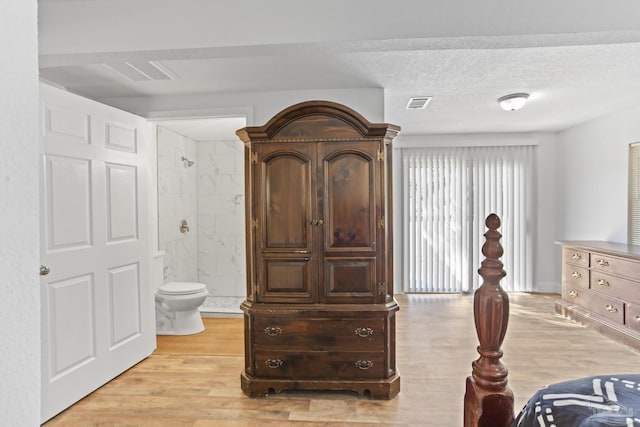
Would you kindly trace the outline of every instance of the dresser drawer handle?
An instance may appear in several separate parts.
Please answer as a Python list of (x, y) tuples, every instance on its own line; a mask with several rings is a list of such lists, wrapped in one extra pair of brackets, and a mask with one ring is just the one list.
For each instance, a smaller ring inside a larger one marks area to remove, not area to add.
[(608, 303), (605, 307), (608, 312), (613, 313), (617, 313), (618, 311), (619, 310), (615, 307), (609, 304)]
[(602, 259), (599, 259), (597, 262), (597, 264), (601, 267), (605, 267), (609, 266), (609, 264), (606, 260)]
[(278, 327), (269, 326), (264, 329), (264, 333), (269, 336), (276, 336), (282, 333), (282, 329)]
[(282, 367), (284, 362), (280, 359), (268, 359), (265, 361), (265, 365), (269, 368), (274, 369)]
[(369, 360), (359, 360), (355, 362), (355, 366), (360, 369), (362, 370), (366, 370), (371, 368), (372, 366), (373, 368), (373, 362)]
[(576, 297), (578, 296), (578, 292), (574, 290), (570, 290), (572, 291), (569, 291), (569, 295), (572, 297)]
[(576, 271), (574, 271), (571, 275), (573, 278), (578, 279), (582, 277), (580, 273)]
[(373, 329), (369, 328), (356, 328), (354, 333), (360, 337), (368, 337), (372, 335), (373, 333)]
[(609, 282), (608, 282), (603, 279), (599, 279), (597, 283), (601, 286), (604, 287), (608, 287), (610, 286)]
[(571, 258), (575, 261), (577, 261), (581, 259), (582, 258), (580, 254), (574, 253)]

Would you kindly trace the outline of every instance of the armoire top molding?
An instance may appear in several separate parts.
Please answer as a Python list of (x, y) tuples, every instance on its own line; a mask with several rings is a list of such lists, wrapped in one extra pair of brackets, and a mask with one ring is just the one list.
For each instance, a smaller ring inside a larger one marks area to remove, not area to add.
[(386, 123), (371, 123), (361, 115), (349, 107), (335, 102), (319, 100), (314, 100), (295, 104), (279, 112), (263, 126), (246, 127), (235, 132), (242, 141), (293, 141), (362, 139), (383, 137), (394, 138), (400, 130), (399, 126)]

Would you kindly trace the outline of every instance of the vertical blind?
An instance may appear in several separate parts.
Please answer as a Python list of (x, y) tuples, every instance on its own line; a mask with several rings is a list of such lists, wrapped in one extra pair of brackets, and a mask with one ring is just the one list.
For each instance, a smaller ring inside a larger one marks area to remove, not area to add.
[(477, 273), (482, 257), (481, 250), (486, 229), (484, 222), (487, 214), (496, 213), (501, 219), (502, 245), (504, 249), (503, 261), (507, 275), (500, 283), (508, 291), (531, 291), (533, 287), (533, 270), (532, 266), (534, 231), (533, 211), (535, 196), (534, 166), (535, 146), (499, 146), (495, 147), (414, 148), (402, 149), (403, 199), (403, 287), (405, 292), (471, 292), (479, 287), (481, 279)]
[(628, 240), (631, 245), (640, 245), (640, 143), (636, 143), (629, 146), (629, 178), (628, 213), (629, 221), (628, 219), (629, 236)]

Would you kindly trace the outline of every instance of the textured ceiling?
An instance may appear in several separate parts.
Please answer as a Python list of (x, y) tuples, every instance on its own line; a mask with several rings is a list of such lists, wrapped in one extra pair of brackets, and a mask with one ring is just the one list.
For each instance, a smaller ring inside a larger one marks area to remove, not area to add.
[[(582, 5), (584, 22), (566, 21), (567, 31), (560, 32), (562, 21), (541, 22), (538, 30), (524, 19), (519, 25), (522, 31), (502, 23), (509, 13), (495, 13), (484, 22), (458, 28), (458, 21), (472, 22), (469, 13), (455, 15), (455, 6), (436, 6), (438, 2), (422, 2), (431, 6), (423, 23), (413, 17), (412, 10), (397, 11), (407, 20), (378, 30), (365, 21), (337, 22), (332, 14), (318, 11), (317, 22), (309, 23), (310, 32), (302, 33), (295, 11), (284, 12), (295, 25), (273, 28), (265, 27), (262, 21), (279, 23), (283, 11), (273, 7), (263, 13), (272, 15), (240, 19), (227, 9), (228, 18), (240, 27), (233, 27), (227, 22), (218, 23), (227, 32), (209, 34), (188, 28), (194, 22), (200, 22), (194, 10), (183, 12), (194, 18), (176, 21), (146, 40), (132, 24), (129, 14), (109, 45), (101, 26), (110, 19), (125, 19), (115, 2), (96, 0), (85, 2), (57, 0), (41, 0), (41, 75), (43, 79), (98, 101), (141, 97), (148, 100), (150, 113), (156, 99), (201, 94), (322, 89), (383, 88), (385, 120), (400, 125), (406, 134), (559, 131), (588, 120), (640, 104), (640, 31), (632, 27), (630, 14), (640, 18), (638, 3), (618, 1), (611, 4), (606, 20), (593, 1), (567, 2)], [(133, 81), (116, 71), (126, 62), (156, 61), (177, 76), (176, 80)], [(516, 112), (504, 112), (497, 107), (496, 98), (514, 92), (528, 92), (531, 96), (525, 108)], [(425, 110), (408, 111), (404, 108), (410, 96), (432, 96), (433, 100)], [(157, 12), (158, 22), (166, 19), (168, 0), (159, 1), (154, 9), (147, 10), (147, 26)], [(94, 32), (73, 44), (73, 37), (87, 25), (87, 17), (94, 20)], [(557, 18), (568, 11), (556, 5), (555, 16), (552, 2), (542, 1), (538, 6)], [(450, 36), (438, 16), (439, 9), (450, 22)], [(334, 28), (323, 28), (318, 24), (333, 17)], [(419, 12), (425, 12), (419, 2), (407, 1)], [(247, 19), (255, 20), (254, 31), (243, 25)], [(128, 5), (134, 9), (144, 3), (137, 0)], [(382, 6), (384, 2), (370, 0), (371, 7)], [(216, 3), (193, 2), (208, 8)], [(271, 6), (292, 3), (287, 1), (275, 1)], [(490, 0), (487, 5), (500, 5), (498, 0)], [(173, 13), (180, 13), (180, 8), (174, 3)], [(432, 26), (430, 33), (421, 26)], [(200, 133), (196, 139), (208, 139)], [(159, 30), (145, 27), (150, 32)]]

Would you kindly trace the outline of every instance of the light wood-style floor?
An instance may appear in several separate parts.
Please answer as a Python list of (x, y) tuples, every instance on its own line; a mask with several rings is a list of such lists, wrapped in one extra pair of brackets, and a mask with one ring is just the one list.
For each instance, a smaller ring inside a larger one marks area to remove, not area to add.
[[(395, 399), (388, 401), (369, 400), (347, 392), (287, 392), (262, 398), (248, 398), (240, 391), (240, 373), (243, 368), (242, 319), (205, 319), (207, 330), (204, 334), (187, 337), (158, 337), (158, 349), (153, 355), (48, 422), (44, 426), (230, 426), (279, 426), (411, 426), (456, 427), (462, 425), (464, 385), (476, 352), (477, 341), (472, 316), (472, 297), (456, 295), (401, 295), (397, 298), (401, 308), (397, 318), (397, 353), (401, 382), (401, 392)], [(515, 395), (517, 411), (525, 402), (528, 396), (545, 384), (589, 375), (640, 372), (640, 352), (613, 341), (587, 328), (555, 315), (553, 303), (558, 296), (515, 294), (511, 296), (511, 316), (505, 344), (503, 361), (509, 370), (509, 381)]]

